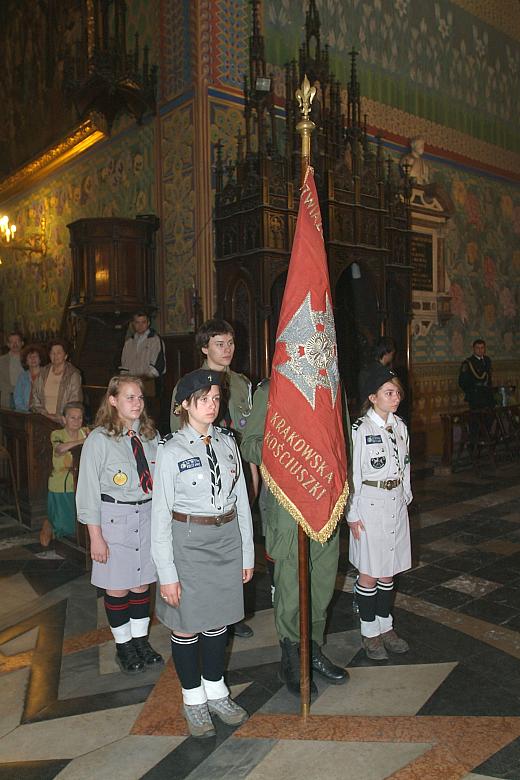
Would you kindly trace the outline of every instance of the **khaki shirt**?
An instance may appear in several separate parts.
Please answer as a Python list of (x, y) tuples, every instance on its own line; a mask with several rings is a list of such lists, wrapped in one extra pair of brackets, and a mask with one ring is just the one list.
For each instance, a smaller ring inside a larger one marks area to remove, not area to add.
[[(76, 497), (78, 519), (82, 524), (101, 525), (101, 494), (106, 494), (118, 501), (141, 501), (151, 498), (150, 494), (143, 491), (140, 485), (135, 458), (132, 450), (130, 437), (125, 434), (119, 437), (109, 436), (104, 428), (98, 427), (92, 431), (84, 443), (81, 456)], [(150, 440), (141, 439), (152, 477), (154, 472), (159, 435)]]

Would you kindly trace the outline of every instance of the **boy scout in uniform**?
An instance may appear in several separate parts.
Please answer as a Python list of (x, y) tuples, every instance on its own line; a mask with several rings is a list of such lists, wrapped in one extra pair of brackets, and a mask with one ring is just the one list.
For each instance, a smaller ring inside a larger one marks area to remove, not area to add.
[[(300, 695), (298, 558), (298, 525), (288, 512), (282, 508), (270, 491), (266, 491), (266, 522), (265, 541), (267, 554), (274, 560), (274, 609), (275, 623), (282, 651), (280, 676), (291, 693)], [(335, 665), (322, 652), (327, 610), (334, 591), (339, 555), (339, 532), (338, 529), (324, 545), (311, 539), (309, 545), (312, 654), (311, 659), (312, 669), (334, 685), (347, 682), (348, 674), (346, 670)], [(254, 395), (252, 411), (241, 444), (241, 451), (244, 459), (259, 466), (262, 461), (262, 449), (269, 391), (269, 380), (264, 380), (258, 387)], [(316, 692), (317, 688), (312, 681), (311, 692)]]
[[(200, 326), (195, 337), (195, 343), (205, 357), (201, 368), (224, 373), (221, 408), (219, 419), (219, 426), (233, 429), (238, 443), (243, 434), (251, 412), (252, 400), (251, 382), (245, 376), (230, 369), (235, 349), (234, 328), (223, 319), (209, 319)], [(175, 413), (178, 383), (173, 389), (170, 416), (170, 428), (172, 433), (178, 431), (180, 426), (180, 417)], [(253, 630), (243, 620), (233, 626), (234, 635), (244, 638), (253, 637)], [(254, 485), (258, 486), (258, 474), (256, 466), (251, 466), (251, 474)]]

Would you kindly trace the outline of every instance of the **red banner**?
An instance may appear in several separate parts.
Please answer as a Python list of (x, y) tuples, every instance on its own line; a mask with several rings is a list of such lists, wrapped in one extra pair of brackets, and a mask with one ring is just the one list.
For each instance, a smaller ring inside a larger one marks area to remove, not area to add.
[(343, 513), (348, 494), (346, 451), (343, 428), (341, 391), (338, 367), (336, 337), (320, 210), (312, 169), (308, 168), (301, 194), (297, 223), (279, 322), (271, 375), (261, 470), (267, 485), (279, 502), (294, 518), (312, 539), (323, 542), (332, 534)]

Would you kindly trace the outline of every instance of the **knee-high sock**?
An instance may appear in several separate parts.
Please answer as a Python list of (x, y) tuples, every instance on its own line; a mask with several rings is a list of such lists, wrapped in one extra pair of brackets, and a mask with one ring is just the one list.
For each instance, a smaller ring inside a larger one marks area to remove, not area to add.
[(131, 632), (129, 610), (129, 598), (128, 594), (122, 597), (112, 596), (105, 593), (104, 600), (105, 609), (109, 625), (116, 643), (121, 644), (131, 640), (132, 635)]
[(146, 591), (139, 593), (133, 591), (129, 591), (128, 598), (131, 633), (132, 637), (138, 637), (147, 636), (150, 620), (149, 616), (150, 600), (150, 591), (149, 587)]
[(376, 611), (377, 587), (372, 588), (359, 585), (359, 580), (357, 580), (355, 586), (356, 598), (359, 610), (360, 619), (366, 622), (370, 622), (375, 620)]
[(382, 582), (378, 579), (377, 584), (376, 611), (376, 615), (379, 617), (387, 618), (390, 614), (393, 598), (393, 591), (394, 585), (393, 580), (389, 582)]
[(376, 609), (377, 587), (372, 588), (361, 586), (358, 579), (355, 586), (356, 600), (358, 605), (361, 624), (361, 634), (367, 637), (378, 636), (380, 632), (379, 626), (376, 620)]
[(187, 637), (182, 637), (177, 635), (172, 632), (171, 637), (171, 644), (172, 656), (176, 671), (180, 681), (183, 691), (197, 688), (201, 686), (201, 678), (199, 658), (199, 636)]
[(227, 641), (227, 627), (225, 626), (216, 629), (204, 631), (200, 636), (201, 653), (202, 661), (202, 675), (205, 681), (219, 681), (223, 676), (225, 660), (225, 652)]

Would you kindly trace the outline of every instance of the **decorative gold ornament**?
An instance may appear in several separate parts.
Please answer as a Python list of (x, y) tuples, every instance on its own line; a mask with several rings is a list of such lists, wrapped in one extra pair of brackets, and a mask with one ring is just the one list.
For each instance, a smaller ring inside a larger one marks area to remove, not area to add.
[(22, 191), (49, 174), (55, 171), (73, 158), (104, 138), (105, 134), (95, 123), (91, 118), (82, 123), (67, 137), (43, 153), (33, 161), (22, 167), (0, 182), (0, 197), (3, 201)]
[(316, 93), (316, 88), (311, 85), (305, 73), (303, 81), (299, 89), (295, 93), (302, 116), (302, 120), (296, 125), (296, 129), (301, 137), (301, 154), (307, 165), (310, 164), (310, 143), (311, 135), (315, 127), (315, 123), (309, 119), (312, 103)]
[(116, 485), (120, 486), (124, 486), (127, 482), (128, 481), (128, 477), (124, 472), (120, 471), (119, 471), (113, 476), (113, 481)]

